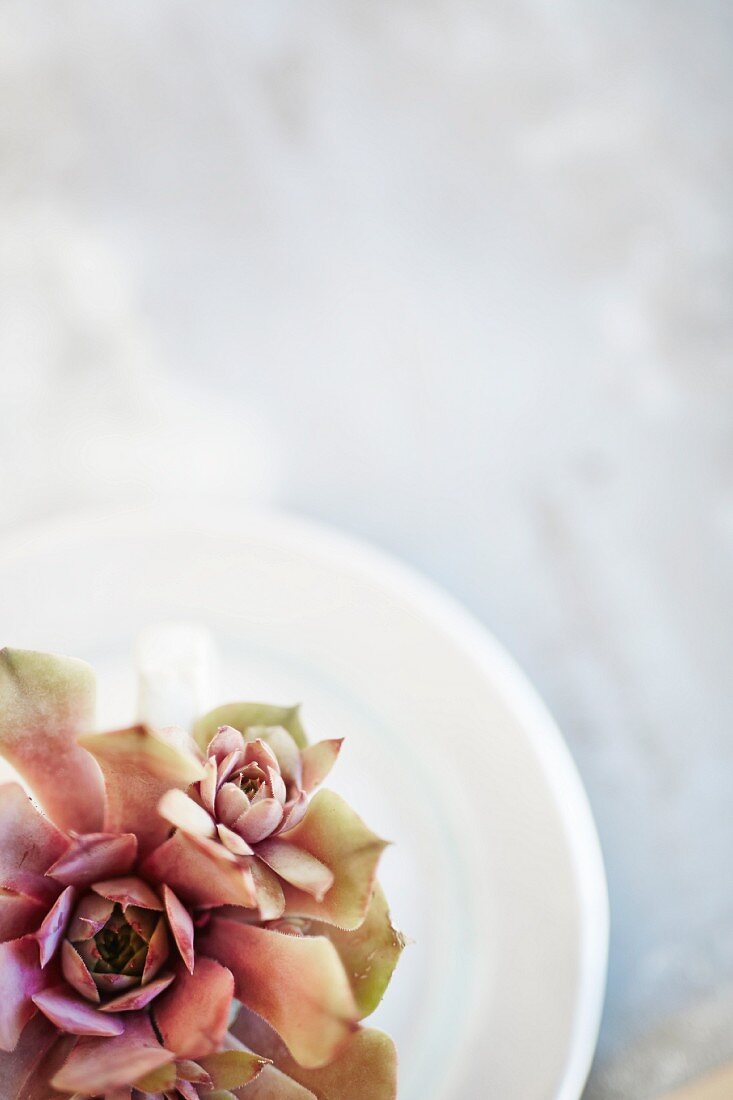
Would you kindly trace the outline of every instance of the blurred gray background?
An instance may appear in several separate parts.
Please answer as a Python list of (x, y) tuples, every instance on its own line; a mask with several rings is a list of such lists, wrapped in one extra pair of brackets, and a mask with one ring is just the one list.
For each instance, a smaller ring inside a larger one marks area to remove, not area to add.
[(609, 992), (589, 1100), (646, 1097), (733, 1052), (733, 696), (733, 372), (731, 362), (733, 7), (716, 1), (440, 0), (296, 4), (285, 0), (1, 2), (0, 6), (0, 311), (0, 532), (82, 506), (207, 496), (243, 504), (274, 503), (338, 524), (400, 554), (464, 600), (521, 661), (555, 712), (587, 785), (605, 848), (613, 913)]

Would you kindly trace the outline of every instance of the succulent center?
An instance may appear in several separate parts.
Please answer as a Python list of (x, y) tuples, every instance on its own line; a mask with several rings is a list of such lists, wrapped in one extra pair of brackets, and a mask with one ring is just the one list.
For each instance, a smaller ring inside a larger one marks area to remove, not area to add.
[[(89, 1001), (118, 997), (152, 981), (167, 961), (170, 951), (169, 924), (157, 896), (143, 881), (129, 877), (120, 880), (118, 889), (112, 881), (109, 890), (121, 896), (121, 902), (92, 893), (83, 896), (75, 909), (66, 933), (68, 945), (74, 950), (62, 952), (62, 972), (68, 983)], [(142, 901), (142, 905), (131, 903), (127, 898)], [(148, 905), (160, 905), (160, 909), (144, 907)], [(120, 1011), (135, 1008), (134, 1004)]]
[(121, 973), (124, 969), (129, 973), (135, 973), (138, 968), (132, 960), (143, 962), (148, 945), (141, 935), (128, 923), (119, 904), (115, 904), (113, 912), (106, 924), (93, 938), (99, 954), (98, 972), (106, 970), (110, 973)]
[(257, 794), (261, 787), (263, 782), (262, 778), (240, 774), (239, 779), (240, 786), (244, 794), (251, 800)]

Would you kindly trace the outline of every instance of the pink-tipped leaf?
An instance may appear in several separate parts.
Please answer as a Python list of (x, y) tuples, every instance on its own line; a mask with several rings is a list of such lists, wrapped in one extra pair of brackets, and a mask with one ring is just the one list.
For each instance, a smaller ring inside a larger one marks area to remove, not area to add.
[(161, 1066), (174, 1061), (174, 1054), (160, 1045), (150, 1022), (143, 1012), (130, 1017), (122, 1034), (111, 1038), (82, 1038), (70, 1054), (61, 1068), (52, 1079), (52, 1086), (64, 1093), (78, 1093), (82, 1096), (97, 1096), (125, 1086)]
[(169, 824), (152, 809), (169, 788), (185, 788), (202, 777), (202, 764), (192, 752), (163, 735), (158, 736), (141, 725), (130, 729), (84, 736), (79, 741), (96, 759), (104, 775), (107, 794), (106, 829), (111, 832), (133, 833), (137, 836), (140, 855), (144, 855), (163, 841), (169, 832)]
[(193, 975), (180, 966), (175, 983), (154, 1005), (153, 1009), (156, 1025), (165, 1045), (181, 1058), (197, 1060), (219, 1048), (226, 1033), (234, 988), (234, 980), (229, 970), (211, 958), (198, 954)]
[(193, 973), (195, 960), (194, 949), (194, 930), (193, 921), (190, 914), (171, 888), (165, 883), (162, 889), (166, 913), (171, 933), (184, 963), (189, 972)]
[(33, 1001), (46, 1017), (62, 1031), (81, 1036), (104, 1036), (109, 1037), (121, 1034), (123, 1030), (122, 1021), (111, 1015), (103, 1015), (88, 1001), (69, 990), (68, 986), (61, 985), (50, 988), (35, 995)]
[(124, 876), (133, 868), (137, 854), (137, 839), (133, 833), (122, 834), (97, 833), (81, 835), (74, 837), (70, 846), (48, 870), (48, 874), (65, 885), (83, 886), (114, 876)]
[(60, 895), (45, 917), (36, 933), (39, 949), (41, 967), (45, 968), (54, 956), (68, 928), (76, 898), (76, 892), (73, 886), (68, 886)]
[(296, 937), (214, 916), (203, 933), (201, 949), (229, 968), (234, 974), (236, 997), (264, 1019), (275, 1029), (301, 1064), (314, 1067), (323, 1065), (333, 1059), (356, 1026), (358, 1011), (346, 973), (333, 945), (323, 937)]

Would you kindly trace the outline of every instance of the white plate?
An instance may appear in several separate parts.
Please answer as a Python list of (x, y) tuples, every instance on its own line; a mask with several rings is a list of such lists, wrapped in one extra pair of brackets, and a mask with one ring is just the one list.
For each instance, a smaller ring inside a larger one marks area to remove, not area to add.
[(396, 1037), (401, 1057), (401, 1100), (578, 1100), (594, 1051), (604, 989), (608, 933), (607, 895), (599, 845), (585, 795), (559, 732), (527, 681), (490, 635), (448, 598), (401, 565), (351, 539), (300, 520), (270, 514), (232, 517), (220, 510), (204, 517), (134, 513), (78, 518), (18, 535), (0, 548), (0, 605), (2, 642), (83, 656), (99, 669), (101, 720), (108, 725), (131, 721), (134, 707), (133, 642), (148, 623), (178, 619), (210, 628), (223, 655), (219, 701), (240, 697), (304, 703), (304, 720), (313, 737), (347, 736), (347, 744), (331, 780), (376, 831), (396, 842), (384, 858), (383, 877), (397, 921), (415, 942), (405, 953), (383, 1005), (373, 1019)]

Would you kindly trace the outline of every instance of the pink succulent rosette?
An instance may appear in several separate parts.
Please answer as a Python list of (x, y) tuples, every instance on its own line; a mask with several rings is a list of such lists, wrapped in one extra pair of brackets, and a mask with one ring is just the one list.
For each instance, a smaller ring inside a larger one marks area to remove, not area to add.
[(384, 844), (335, 793), (317, 788), (338, 756), (339, 740), (308, 746), (296, 709), (236, 703), (206, 715), (193, 732), (136, 728), (92, 734), (95, 686), (93, 671), (81, 661), (32, 652), (0, 650), (0, 748), (32, 795), (16, 782), (0, 786), (0, 1078), (4, 1100), (49, 1100), (54, 1097), (122, 1100), (395, 1100), (397, 1055), (388, 1036), (360, 1025), (381, 1000), (403, 947), (375, 877)]

